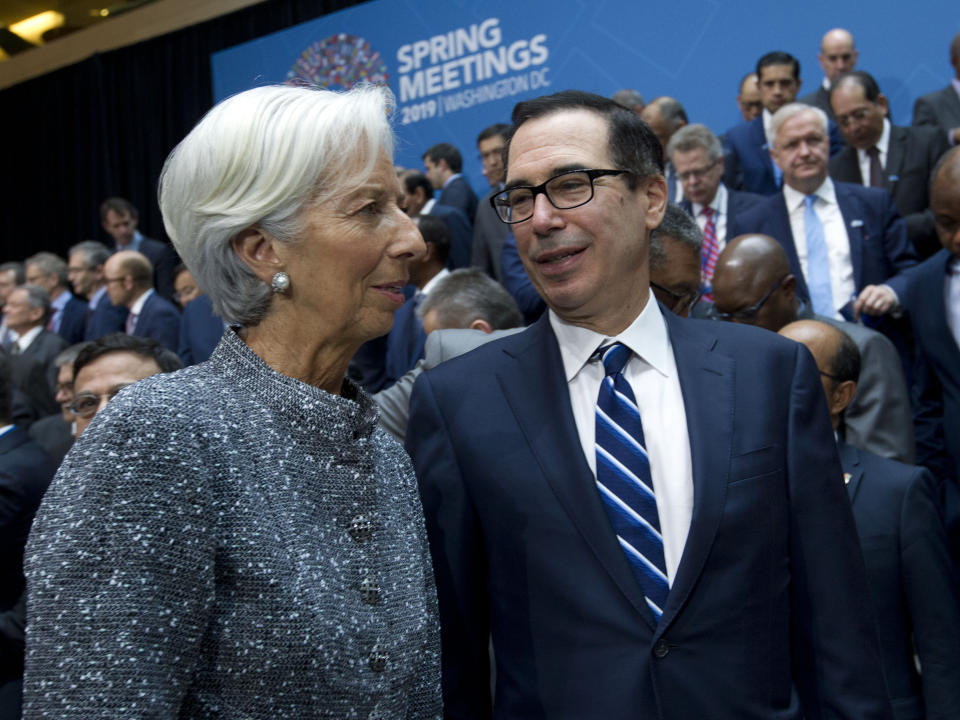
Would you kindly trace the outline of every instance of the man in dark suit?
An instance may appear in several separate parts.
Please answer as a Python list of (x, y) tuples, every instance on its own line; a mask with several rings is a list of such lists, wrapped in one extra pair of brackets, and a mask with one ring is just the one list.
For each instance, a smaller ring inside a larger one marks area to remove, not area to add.
[(129, 311), (125, 326), (126, 335), (153, 338), (175, 353), (178, 349), (180, 314), (176, 307), (169, 301), (157, 294), (151, 284), (154, 273), (149, 260), (138, 251), (121, 251), (111, 256), (105, 265), (104, 277), (110, 299), (114, 305), (126, 307)]
[(84, 241), (70, 248), (68, 259), (68, 278), (76, 293), (87, 298), (88, 306), (83, 340), (90, 341), (114, 332), (123, 331), (128, 311), (126, 307), (113, 305), (109, 299), (104, 278), (104, 266), (112, 253), (103, 244), (96, 241)]
[(150, 260), (154, 273), (152, 283), (160, 295), (169, 300), (173, 298), (174, 289), (173, 285), (174, 269), (180, 264), (180, 260), (173, 247), (168, 244), (143, 236), (138, 229), (138, 211), (128, 200), (118, 197), (110, 197), (100, 205), (101, 224), (105, 231), (114, 241), (114, 251), (131, 250), (140, 252)]
[(936, 220), (936, 227), (943, 249), (909, 273), (909, 285), (904, 303), (913, 324), (918, 353), (917, 396), (915, 427), (917, 442), (917, 462), (929, 468), (945, 485), (946, 516), (954, 560), (960, 567), (960, 404), (960, 148), (955, 147), (945, 154), (935, 170), (931, 186), (931, 207)]
[(836, 28), (827, 32), (822, 38), (818, 55), (818, 60), (824, 73), (824, 79), (816, 91), (799, 98), (798, 102), (817, 107), (824, 111), (831, 121), (835, 121), (834, 112), (830, 104), (830, 91), (839, 76), (854, 69), (858, 59), (858, 54), (852, 34), (847, 30)]
[[(516, 105), (502, 217), (512, 221), (521, 259), (551, 311), (527, 331), (491, 343), (422, 374), (413, 392), (407, 442), (419, 478), (437, 582), (441, 622), (445, 711), (448, 717), (731, 718), (889, 718), (865, 575), (815, 366), (805, 349), (757, 329), (677, 318), (650, 299), (646, 243), (665, 212), (667, 192), (659, 143), (638, 116), (599, 96), (569, 91)], [(491, 707), (488, 650), (491, 633), (496, 665), (495, 706)]]
[(22, 616), (22, 604), (18, 605), (25, 588), (23, 572), (23, 553), (25, 544), (35, 513), (57, 467), (36, 444), (32, 443), (24, 431), (11, 423), (11, 377), (6, 357), (0, 357), (0, 612), (5, 622), (0, 630), (3, 640), (0, 646), (0, 718), (17, 718), (21, 698), (23, 666), (22, 643), (11, 642), (8, 614)]
[(184, 306), (181, 317), (178, 355), (184, 366), (200, 363), (208, 359), (219, 342), (225, 329), (224, 321), (214, 313), (211, 299), (204, 293), (200, 293)]
[(491, 187), (490, 192), (480, 200), (474, 220), (471, 257), (471, 266), (482, 268), (486, 273), (498, 281), (502, 281), (500, 258), (504, 240), (510, 229), (500, 221), (490, 202), (490, 198), (496, 193), (503, 189), (504, 170), (503, 155), (507, 139), (506, 134), (509, 130), (509, 126), (499, 122), (486, 128), (478, 135), (477, 144), (483, 166), (483, 173)]
[[(917, 720), (960, 717), (960, 594), (947, 546), (937, 483), (927, 470), (883, 458), (838, 441), (847, 488), (865, 560), (882, 652), (887, 689), (897, 720)], [(838, 430), (847, 407), (856, 393), (860, 357), (855, 343), (838, 328), (815, 320), (803, 320), (784, 327), (779, 333), (806, 346), (812, 353), (820, 371), (833, 427)], [(916, 656), (923, 673), (917, 671)]]
[(894, 345), (882, 334), (865, 326), (813, 315), (808, 306), (800, 308), (796, 294), (797, 283), (784, 250), (776, 240), (764, 235), (744, 235), (733, 239), (721, 255), (716, 266), (713, 316), (719, 319), (753, 325), (775, 332), (802, 317), (812, 317), (835, 324), (854, 340), (862, 358), (858, 393), (845, 412), (841, 437), (851, 444), (883, 456), (912, 463), (915, 453), (909, 392)]
[(782, 107), (774, 118), (774, 141), (772, 154), (783, 174), (783, 190), (737, 218), (732, 232), (736, 234), (759, 233), (774, 237), (784, 247), (797, 280), (797, 294), (818, 313), (827, 317), (882, 316), (896, 309), (905, 289), (905, 281), (900, 273), (917, 262), (916, 254), (906, 235), (906, 227), (886, 191), (847, 183), (834, 183), (828, 176), (829, 144), (826, 115), (819, 109), (797, 103)]
[(404, 189), (406, 206), (405, 211), (411, 217), (415, 218), (421, 215), (428, 215), (441, 219), (446, 226), (450, 237), (450, 251), (447, 258), (447, 266), (450, 270), (470, 266), (472, 252), (473, 234), (471, 223), (461, 209), (443, 204), (432, 197), (433, 189), (427, 177), (418, 171), (411, 170), (403, 172), (401, 179)]
[(829, 160), (829, 173), (833, 180), (886, 189), (891, 195), (895, 205), (905, 219), (908, 237), (921, 257), (928, 257), (940, 248), (934, 227), (933, 213), (929, 211), (929, 178), (935, 164), (948, 147), (945, 136), (933, 127), (898, 127), (890, 124), (888, 103), (873, 77), (864, 72), (855, 71), (836, 78), (830, 94), (838, 124), (848, 144), (842, 151)]
[(912, 122), (913, 126), (926, 125), (938, 127), (947, 137), (951, 145), (960, 144), (960, 32), (953, 39), (950, 45), (950, 62), (956, 75), (946, 87), (919, 97), (915, 102)]
[(74, 376), (73, 365), (79, 353), (87, 343), (83, 342), (71, 346), (62, 351), (55, 357), (54, 362), (57, 372), (55, 401), (60, 405), (60, 413), (43, 418), (30, 425), (29, 432), (30, 438), (41, 447), (58, 467), (72, 446), (74, 439), (74, 429), (75, 417), (72, 408), (74, 398), (73, 385)]
[(701, 295), (701, 251), (703, 243), (703, 236), (695, 221), (679, 205), (669, 204), (660, 225), (651, 232), (649, 243), (649, 264), (650, 286), (653, 295), (665, 308), (682, 317), (690, 317), (693, 310), (699, 309), (698, 317), (706, 317), (706, 311), (698, 305)]
[(37, 419), (59, 412), (59, 406), (55, 400), (56, 369), (53, 359), (68, 345), (62, 337), (45, 329), (50, 313), (49, 297), (44, 289), (34, 285), (24, 285), (12, 291), (3, 309), (8, 327), (19, 335), (9, 351), (11, 358), (10, 371), (14, 389), (22, 392)]
[(725, 166), (722, 144), (705, 125), (695, 124), (680, 129), (671, 139), (667, 146), (667, 152), (676, 171), (683, 188), (683, 200), (680, 204), (696, 221), (703, 235), (704, 242), (701, 254), (702, 284), (708, 301), (713, 300), (709, 295), (714, 266), (728, 239), (728, 228), (735, 224), (735, 218), (764, 200), (763, 196), (729, 189), (721, 182)]
[[(781, 107), (794, 102), (801, 85), (799, 61), (788, 53), (775, 51), (766, 54), (759, 59), (756, 70), (763, 104), (763, 112), (754, 119), (731, 128), (724, 136), (724, 147), (726, 162), (723, 179), (728, 188), (764, 195), (775, 195), (781, 187), (782, 171), (771, 159), (770, 152), (773, 142), (772, 117)], [(834, 126), (829, 128), (831, 154), (840, 151), (842, 144), (838, 129)]]
[(65, 339), (69, 345), (83, 340), (87, 314), (87, 302), (74, 296), (68, 288), (68, 265), (63, 259), (49, 252), (40, 252), (28, 258), (24, 264), (27, 283), (41, 287), (49, 294), (51, 305), (51, 312), (47, 324), (47, 329), (58, 334)]
[(478, 201), (475, 193), (461, 173), (462, 169), (462, 157), (459, 150), (449, 143), (438, 143), (427, 150), (423, 156), (426, 176), (434, 189), (441, 191), (436, 203), (456, 208), (461, 211), (472, 225), (476, 213)]

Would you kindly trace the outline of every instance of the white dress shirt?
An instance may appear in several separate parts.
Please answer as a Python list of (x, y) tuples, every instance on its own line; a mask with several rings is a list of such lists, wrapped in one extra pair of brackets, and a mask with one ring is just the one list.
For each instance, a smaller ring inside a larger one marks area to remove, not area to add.
[(424, 287), (416, 292), (417, 295), (422, 294), (425, 296), (429, 294), (439, 282), (450, 274), (450, 270), (444, 267), (425, 284)]
[(20, 353), (24, 352), (32, 343), (37, 336), (43, 331), (44, 327), (42, 326), (35, 326), (23, 334), (18, 337), (14, 344), (18, 349), (17, 351)]
[(128, 318), (128, 322), (131, 326), (130, 333), (134, 332), (144, 305), (147, 299), (155, 292), (152, 287), (141, 295), (130, 308)]
[(949, 260), (948, 272), (944, 281), (944, 290), (945, 310), (947, 323), (959, 348), (960, 346), (960, 258), (954, 257)]
[[(729, 194), (724, 184), (720, 182), (713, 201), (708, 205), (714, 212), (714, 219), (718, 248), (721, 253), (726, 244), (726, 233), (728, 217), (728, 198)], [(691, 203), (693, 215), (702, 233), (706, 227), (707, 219), (702, 213), (705, 206), (697, 203)]]
[[(849, 239), (843, 217), (838, 204), (832, 180), (828, 177), (815, 192), (816, 198), (814, 209), (823, 226), (829, 259), (832, 295), (835, 306), (838, 310), (848, 303), (855, 295), (856, 291)], [(805, 277), (809, 277), (807, 262), (807, 250), (804, 218), (805, 206), (805, 195), (784, 183), (783, 192), (789, 216), (794, 243), (802, 271)], [(842, 319), (841, 313), (835, 312), (834, 319)]]
[[(879, 159), (882, 170), (886, 168), (887, 164), (890, 134), (890, 121), (884, 117), (882, 134), (876, 144), (879, 151)], [(866, 187), (870, 187), (870, 159), (866, 150), (857, 149), (857, 152), (862, 183)]]
[(774, 136), (772, 124), (772, 119), (773, 115), (765, 107), (762, 111), (762, 121), (767, 147), (768, 149), (773, 147), (774, 140)]
[(618, 340), (634, 352), (624, 369), (624, 375), (634, 391), (641, 417), (663, 539), (667, 578), (672, 585), (684, 548), (692, 517), (693, 497), (692, 461), (684, 404), (675, 360), (663, 316), (651, 296), (644, 309), (630, 327), (613, 339), (588, 329), (566, 323), (550, 310), (549, 320), (557, 338), (568, 384), (572, 409), (584, 455), (592, 472), (596, 475), (595, 424), (597, 402), (600, 386), (605, 374), (602, 361), (589, 362), (591, 355), (602, 345)]

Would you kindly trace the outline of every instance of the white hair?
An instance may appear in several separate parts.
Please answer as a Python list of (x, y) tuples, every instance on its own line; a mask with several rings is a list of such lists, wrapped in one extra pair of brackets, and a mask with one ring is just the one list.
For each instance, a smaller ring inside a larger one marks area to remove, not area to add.
[(395, 99), (387, 87), (367, 85), (345, 92), (278, 86), (259, 87), (231, 97), (216, 105), (169, 155), (160, 176), (158, 197), (166, 231), (187, 267), (212, 302), (215, 312), (230, 323), (246, 327), (258, 324), (269, 311), (272, 290), (236, 255), (231, 243), (238, 233), (255, 226), (280, 242), (296, 242), (301, 231), (301, 218), (306, 206), (341, 197), (362, 184), (371, 174), (380, 154), (393, 155), (393, 136), (389, 118)]
[(783, 124), (793, 117), (803, 114), (810, 114), (815, 116), (818, 120), (822, 130), (825, 136), (829, 136), (828, 121), (826, 113), (819, 108), (802, 103), (796, 102), (785, 105), (775, 112), (772, 117), (772, 134), (775, 142), (775, 138)]

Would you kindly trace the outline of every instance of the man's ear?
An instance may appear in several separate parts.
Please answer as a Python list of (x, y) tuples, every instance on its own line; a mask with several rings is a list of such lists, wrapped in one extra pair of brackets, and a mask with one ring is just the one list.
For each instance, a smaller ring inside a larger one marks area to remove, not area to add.
[(844, 411), (851, 403), (856, 391), (856, 383), (850, 379), (837, 384), (832, 391), (829, 403), (831, 414), (838, 414)]
[(636, 191), (647, 198), (647, 206), (645, 218), (645, 223), (650, 231), (659, 226), (663, 219), (668, 203), (668, 192), (666, 181), (662, 175), (654, 175), (642, 181)]
[(477, 318), (471, 322), (467, 329), (479, 330), (487, 334), (491, 333), (494, 330), (490, 323), (486, 320), (481, 318)]
[(277, 241), (256, 227), (251, 227), (237, 234), (232, 241), (233, 248), (239, 257), (252, 271), (259, 278), (269, 285), (275, 273), (284, 270), (284, 264), (277, 254), (275, 245)]

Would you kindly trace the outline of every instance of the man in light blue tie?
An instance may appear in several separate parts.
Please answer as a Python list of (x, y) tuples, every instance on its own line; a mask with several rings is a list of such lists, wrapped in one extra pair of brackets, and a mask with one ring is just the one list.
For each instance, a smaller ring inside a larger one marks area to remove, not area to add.
[[(648, 238), (663, 218), (668, 199), (660, 143), (638, 116), (597, 95), (568, 91), (519, 103), (514, 110), (505, 188), (491, 199), (499, 217), (512, 228), (524, 268), (550, 310), (525, 331), (490, 343), (423, 373), (414, 388), (406, 443), (418, 474), (434, 564), (441, 617), (445, 714), (452, 718), (702, 718), (716, 719), (890, 718), (861, 556), (816, 367), (805, 348), (753, 327), (678, 318), (657, 303), (649, 290)], [(491, 638), (497, 672), (491, 698), (488, 651)]]

